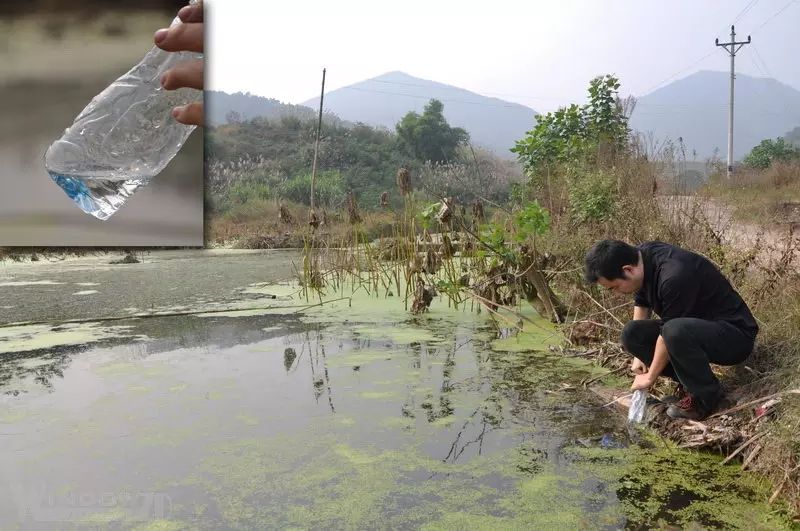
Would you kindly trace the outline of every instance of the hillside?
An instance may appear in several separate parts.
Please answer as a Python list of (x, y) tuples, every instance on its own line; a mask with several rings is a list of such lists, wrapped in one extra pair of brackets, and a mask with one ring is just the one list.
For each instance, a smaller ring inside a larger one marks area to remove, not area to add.
[[(659, 139), (683, 139), (687, 158), (691, 160), (695, 150), (699, 161), (708, 157), (718, 148), (718, 155), (724, 160), (727, 154), (729, 74), (725, 72), (701, 71), (679, 80), (639, 98), (630, 123), (632, 128), (644, 132), (651, 132)], [(735, 112), (734, 157), (739, 160), (763, 139), (780, 137), (800, 124), (800, 91), (773, 79), (758, 78), (738, 73), (735, 88)]]
[[(389, 73), (329, 92), (325, 97), (325, 121), (345, 125), (358, 122), (394, 131), (395, 124), (409, 111), (420, 112), (432, 97), (444, 102), (444, 114), (450, 124), (468, 130), (474, 145), (482, 146), (507, 159), (514, 158), (508, 150), (534, 126), (536, 112), (528, 107), (481, 95), (450, 85), (416, 78), (401, 72)], [(701, 71), (674, 82), (639, 98), (630, 123), (633, 130), (653, 134), (658, 141), (683, 139), (687, 160), (703, 161), (715, 153), (724, 160), (727, 152), (728, 90), (729, 75), (725, 72)], [(736, 101), (734, 155), (739, 160), (763, 139), (783, 136), (800, 126), (800, 91), (776, 80), (738, 74), (736, 84)], [(229, 112), (234, 111), (244, 120), (259, 116), (273, 119), (291, 115), (305, 121), (316, 117), (319, 98), (308, 100), (301, 105), (293, 105), (249, 94), (207, 91), (208, 120), (211, 125), (226, 124)]]
[[(258, 96), (248, 93), (239, 92), (232, 94), (219, 91), (207, 90), (205, 94), (206, 117), (207, 125), (216, 126), (228, 123), (232, 113), (237, 113), (236, 121), (249, 120), (253, 118), (260, 117), (279, 120), (284, 117), (292, 116), (301, 120), (308, 120), (317, 119), (319, 111), (306, 106), (283, 103), (275, 99)], [(323, 116), (324, 121), (329, 124), (342, 122), (338, 117), (327, 111)]]
[[(334, 90), (325, 95), (325, 108), (345, 120), (394, 129), (396, 123), (409, 111), (421, 112), (425, 104), (433, 98), (443, 101), (445, 118), (450, 125), (465, 128), (470, 134), (472, 143), (489, 149), (502, 157), (510, 159), (514, 157), (508, 150), (534, 126), (536, 111), (525, 106), (495, 98), (486, 97), (458, 87), (414, 77), (399, 71), (395, 71), (345, 87)], [(319, 104), (319, 97), (302, 102), (312, 108)]]

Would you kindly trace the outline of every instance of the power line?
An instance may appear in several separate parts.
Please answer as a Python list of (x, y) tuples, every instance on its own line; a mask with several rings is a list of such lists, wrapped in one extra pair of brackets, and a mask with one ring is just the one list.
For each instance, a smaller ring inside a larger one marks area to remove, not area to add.
[[(753, 45), (752, 48), (755, 53), (755, 55), (763, 66), (763, 70), (754, 59), (753, 61), (757, 68), (765, 77), (774, 78), (771, 73), (766, 63), (755, 45)], [(783, 99), (779, 100), (781, 105), (785, 111), (787, 115), (792, 116), (792, 111)]]
[(730, 25), (734, 25), (742, 16), (752, 9), (759, 0), (752, 0), (750, 3), (745, 6), (731, 23)]
[[(721, 103), (713, 104), (709, 103), (687, 104), (663, 104), (642, 102), (644, 103), (637, 103), (637, 107), (652, 107), (658, 109), (664, 109), (663, 112), (636, 113), (641, 114), (655, 115), (659, 114), (666, 115), (683, 110), (687, 112), (692, 112), (698, 109), (722, 111), (729, 106), (727, 103)], [(378, 90), (355, 87), (343, 87), (339, 90), (352, 90), (364, 92), (400, 96), (424, 100), (437, 99), (442, 102), (461, 103), (480, 106), (491, 107), (513, 108), (520, 106), (517, 104), (505, 105), (501, 105), (472, 101), (439, 98), (435, 95), (413, 94)], [(782, 116), (783, 113), (765, 111), (760, 114), (766, 115)], [(740, 111), (753, 114), (753, 111), (746, 109)]]
[(442, 98), (437, 98), (425, 95), (417, 95), (404, 93), (384, 91), (355, 87), (349, 86), (351, 87), (343, 87), (337, 90), (352, 90), (391, 95), (402, 96), (419, 99), (424, 99), (428, 100), (433, 99), (438, 99), (443, 102), (460, 103), (482, 106), (491, 107), (511, 108), (524, 107), (520, 104), (508, 104), (504, 105), (479, 102), (462, 100), (458, 100)]
[(793, 4), (798, 0), (791, 0), (779, 10), (768, 18), (754, 30), (750, 33), (754, 33), (762, 28), (776, 17), (782, 13)]
[[(479, 95), (484, 96), (486, 95), (495, 96), (516, 97), (530, 99), (554, 101), (563, 101), (563, 98), (532, 96), (520, 94), (489, 92), (483, 92)], [(370, 82), (387, 84), (391, 85), (408, 86), (426, 88), (432, 88), (427, 84), (413, 83), (374, 79), (369, 79), (365, 81), (365, 83)], [(469, 90), (457, 87), (445, 86), (438, 86), (437, 89), (445, 91), (467, 91)]]
[(758, 51), (757, 47), (753, 44), (752, 48), (755, 53), (755, 55), (764, 67), (764, 71), (756, 64), (757, 68), (767, 77), (773, 78), (766, 64), (761, 55)]
[(703, 61), (715, 53), (715, 50), (713, 50), (697, 60), (691, 64), (687, 67), (675, 73), (661, 81), (645, 91), (643, 92), (647, 93), (651, 92), (655, 89), (661, 87), (665, 83), (673, 79), (683, 73), (691, 69), (695, 66)]

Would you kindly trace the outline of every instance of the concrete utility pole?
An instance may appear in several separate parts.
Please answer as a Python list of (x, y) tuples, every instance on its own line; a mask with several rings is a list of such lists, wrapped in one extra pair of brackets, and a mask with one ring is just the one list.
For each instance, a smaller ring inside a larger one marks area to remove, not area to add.
[(731, 27), (731, 41), (727, 43), (720, 43), (718, 37), (715, 41), (716, 46), (724, 47), (730, 56), (730, 88), (729, 111), (728, 151), (727, 164), (727, 178), (730, 179), (733, 173), (733, 144), (734, 110), (734, 84), (735, 76), (734, 63), (736, 54), (740, 48), (747, 44), (751, 43), (751, 38), (748, 34), (747, 41), (739, 42), (735, 42), (735, 30), (733, 24)]

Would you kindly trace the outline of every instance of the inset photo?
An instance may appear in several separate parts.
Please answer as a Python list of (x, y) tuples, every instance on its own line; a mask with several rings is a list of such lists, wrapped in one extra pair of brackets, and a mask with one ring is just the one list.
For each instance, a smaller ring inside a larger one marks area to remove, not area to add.
[(202, 125), (203, 81), (203, 4), (197, 0), (33, 1), (12, 0), (0, 6), (0, 188), (0, 247), (93, 246), (203, 246), (203, 132)]

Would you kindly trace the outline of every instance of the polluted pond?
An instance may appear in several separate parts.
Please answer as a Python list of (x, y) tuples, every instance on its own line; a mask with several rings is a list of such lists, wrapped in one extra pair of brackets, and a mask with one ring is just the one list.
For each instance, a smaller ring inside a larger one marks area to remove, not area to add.
[(457, 308), (437, 296), (426, 313), (409, 315), (402, 297), (347, 290), (304, 298), (295, 284), (247, 286), (241, 290), (265, 296), (257, 308), (117, 320), (110, 327), (96, 323), (16, 326), (0, 329), (1, 369), (0, 451), (4, 473), (0, 491), (1, 527), (102, 526), (148, 529), (218, 528), (435, 529), (611, 529), (667, 526), (778, 529), (788, 525), (764, 503), (767, 486), (736, 467), (719, 465), (719, 457), (685, 451), (627, 426), (622, 416), (598, 402), (579, 382), (605, 372), (584, 360), (556, 355), (547, 348), (561, 342), (557, 327), (529, 312), (520, 333), (497, 328), (487, 313), (466, 302)]

